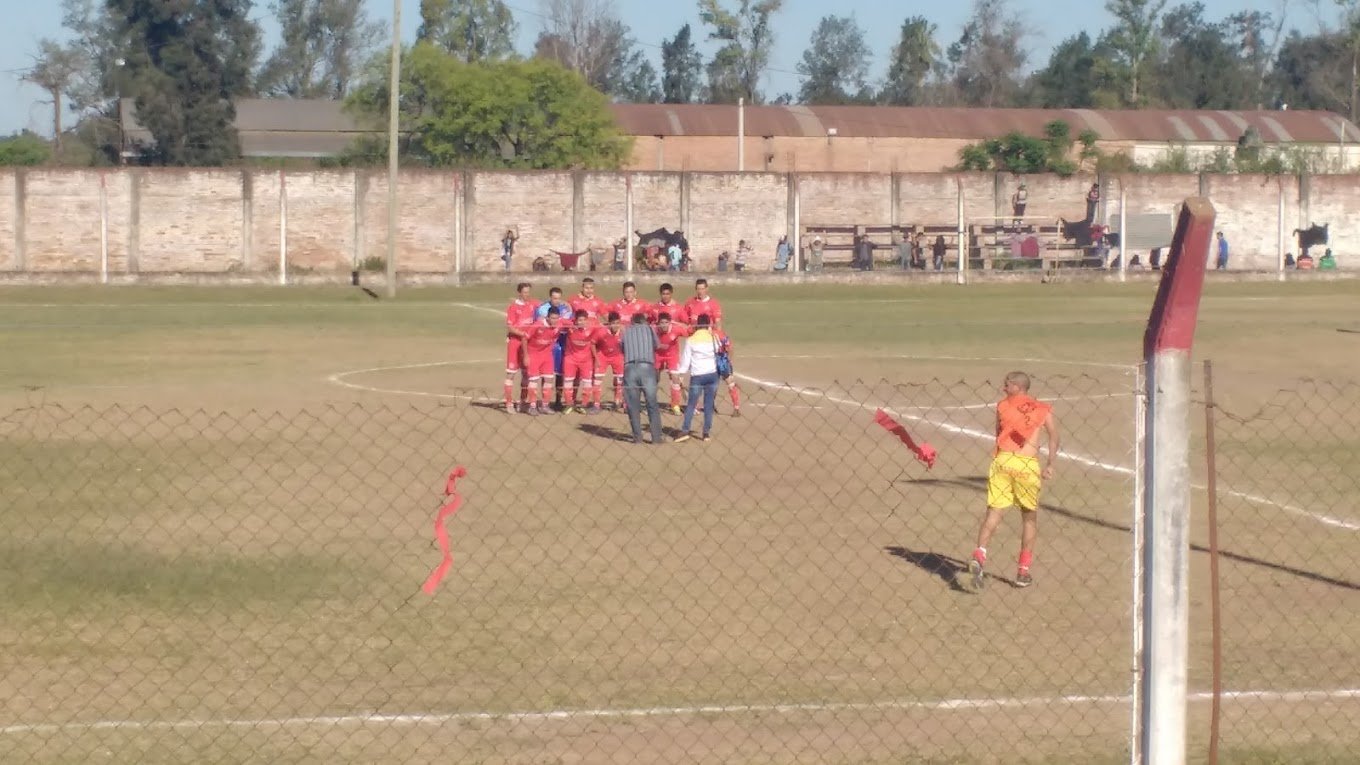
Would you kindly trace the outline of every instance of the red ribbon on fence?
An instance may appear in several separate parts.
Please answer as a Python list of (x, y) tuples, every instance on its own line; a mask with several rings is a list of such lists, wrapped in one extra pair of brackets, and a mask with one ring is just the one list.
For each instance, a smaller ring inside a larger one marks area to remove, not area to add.
[(442, 554), (442, 559), (423, 584), (422, 591), (432, 596), (439, 584), (451, 568), (453, 560), (450, 547), (446, 525), (446, 520), (458, 510), (462, 503), (462, 497), (456, 492), (456, 483), (458, 479), (467, 475), (467, 471), (461, 466), (457, 466), (449, 474), (444, 493), (450, 498), (437, 512), (434, 524), (435, 538)]
[(918, 446), (904, 427), (880, 408), (876, 410), (874, 418), (876, 423), (893, 434), (909, 448), (915, 455), (917, 459), (926, 465), (928, 470), (932, 469), (937, 457), (937, 452), (930, 444), (923, 442)]

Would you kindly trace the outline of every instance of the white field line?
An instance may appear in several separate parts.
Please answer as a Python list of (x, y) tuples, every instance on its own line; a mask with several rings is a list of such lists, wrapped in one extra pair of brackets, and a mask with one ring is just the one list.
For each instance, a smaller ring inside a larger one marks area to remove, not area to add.
[(406, 395), (433, 398), (475, 401), (488, 401), (493, 400), (483, 397), (389, 388), (382, 388), (350, 382), (345, 378), (367, 374), (388, 371), (468, 364), (491, 363), (491, 360), (459, 360), (424, 363), (383, 366), (341, 372), (330, 375), (326, 380), (334, 384), (360, 391), (384, 394)]
[[(249, 719), (149, 720), (105, 720), (89, 722), (14, 724), (0, 727), (1, 735), (78, 733), (111, 730), (147, 731), (222, 728), (343, 727), (361, 725), (438, 725), (473, 722), (539, 723), (543, 722), (717, 715), (908, 711), (969, 711), (1037, 707), (1127, 704), (1133, 702), (1130, 695), (1087, 695), (1079, 694), (1050, 697), (965, 698), (930, 701), (892, 700), (869, 702), (774, 704), (723, 704), (661, 707), (574, 709), (516, 712), (469, 711), (465, 712), (385, 714), (378, 713)], [(1229, 702), (1308, 703), (1360, 700), (1360, 689), (1291, 691), (1228, 691), (1221, 694), (1222, 699)], [(1198, 692), (1187, 697), (1194, 704), (1212, 699), (1212, 693)]]
[[(1325, 515), (1249, 493), (1221, 487), (1219, 492), (1256, 504), (1274, 507), (1328, 526), (1349, 531), (1360, 531), (1360, 523)], [(997, 357), (993, 358), (974, 357), (898, 355), (894, 358), (926, 360), (931, 359), (971, 362), (1017, 362), (1071, 365), (1118, 369), (1132, 375), (1134, 367), (1130, 365), (1101, 362), (1063, 361), (1022, 357), (1016, 358)], [(736, 377), (767, 387), (785, 389), (799, 394), (816, 396), (835, 403), (860, 409), (867, 409), (863, 403), (835, 397), (820, 391), (767, 381), (735, 372)], [(945, 431), (989, 441), (994, 439), (994, 434), (944, 423), (932, 423), (924, 417), (894, 411), (902, 418), (921, 423), (929, 423)], [(1067, 460), (1120, 475), (1133, 476), (1132, 468), (1100, 461), (1091, 457), (1067, 452), (1062, 456)], [(500, 315), (500, 311), (467, 303), (457, 303), (453, 305)], [(1196, 489), (1205, 489), (1203, 485), (1196, 485)]]

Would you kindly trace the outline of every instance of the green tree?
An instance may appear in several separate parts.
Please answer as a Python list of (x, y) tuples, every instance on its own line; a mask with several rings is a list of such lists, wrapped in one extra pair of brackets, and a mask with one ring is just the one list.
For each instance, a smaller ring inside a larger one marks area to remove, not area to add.
[(264, 64), (259, 75), (259, 90), (269, 95), (293, 98), (343, 98), (357, 77), (361, 67), (384, 36), (384, 26), (368, 19), (362, 0), (275, 0), (270, 6), (280, 24), (281, 40)]
[(251, 0), (107, 0), (107, 13), (116, 30), (114, 39), (122, 40), (123, 79), (127, 84), (124, 93), (135, 96), (138, 119), (153, 135), (154, 145), (145, 148), (146, 160), (156, 164), (183, 165), (218, 165), (239, 157), (239, 146), (232, 123), (235, 117), (232, 99), (251, 94), (251, 73), (259, 53), (259, 29), (250, 18)]
[(799, 102), (806, 104), (831, 104), (864, 103), (872, 99), (867, 84), (869, 53), (863, 31), (853, 16), (824, 16), (812, 33), (809, 45), (797, 67), (799, 73), (805, 77), (799, 92)]
[(661, 80), (662, 102), (667, 103), (692, 103), (698, 98), (702, 86), (701, 79), (703, 61), (692, 39), (691, 27), (686, 23), (674, 37), (662, 42), (662, 73)]
[(698, 0), (701, 21), (710, 27), (709, 39), (719, 42), (721, 46), (708, 66), (708, 99), (710, 103), (735, 103), (740, 97), (752, 104), (761, 103), (760, 80), (768, 68), (775, 37), (770, 18), (782, 8), (784, 0), (738, 0), (735, 10), (720, 5), (720, 0)]
[[(604, 95), (588, 86), (580, 76), (555, 62), (538, 59), (467, 64), (431, 45), (417, 44), (403, 63), (402, 103), (405, 116), (403, 130), (408, 136), (405, 155), (429, 165), (521, 169), (618, 169), (629, 150), (629, 140), (619, 132)], [(385, 112), (387, 79), (377, 71), (349, 100), (352, 107), (378, 120)], [(417, 92), (422, 100), (416, 108), (409, 99)]]
[(416, 40), (429, 43), (466, 63), (501, 60), (514, 56), (515, 20), (508, 6), (500, 0), (420, 0), (420, 23)]
[(1022, 21), (1010, 8), (1007, 0), (975, 0), (972, 15), (965, 25), (959, 40), (950, 47), (948, 56), (952, 71), (952, 84), (956, 98), (964, 104), (972, 106), (999, 107), (1014, 105), (1018, 100), (1020, 89), (1019, 75), (1027, 60), (1023, 39), (1029, 34)]
[(54, 147), (56, 153), (60, 154), (62, 146), (63, 128), (62, 120), (63, 98), (76, 82), (85, 64), (78, 48), (73, 45), (63, 45), (49, 39), (42, 39), (39, 44), (39, 51), (33, 67), (23, 75), (23, 79), (36, 85), (48, 93), (52, 100)]
[(1155, 55), (1157, 47), (1156, 31), (1159, 18), (1168, 0), (1106, 0), (1106, 9), (1115, 18), (1116, 24), (1109, 37), (1109, 43), (1122, 67), (1127, 86), (1126, 104), (1133, 107), (1141, 105), (1143, 100), (1142, 83), (1146, 62)]
[(42, 164), (47, 161), (51, 154), (47, 143), (37, 136), (26, 131), (25, 132), (0, 139), (0, 166), (33, 166)]
[(1295, 30), (1280, 46), (1269, 76), (1268, 86), (1278, 104), (1298, 109), (1317, 109), (1348, 113), (1350, 108), (1350, 88), (1351, 72), (1348, 43), (1344, 36), (1334, 32), (1314, 35), (1303, 35)]
[(1170, 108), (1193, 109), (1234, 109), (1253, 108), (1258, 100), (1257, 76), (1250, 63), (1241, 57), (1239, 48), (1229, 36), (1227, 23), (1210, 23), (1203, 18), (1204, 6), (1197, 2), (1172, 9), (1163, 16), (1162, 37), (1166, 42), (1164, 55), (1155, 66), (1155, 87), (1150, 94), (1161, 104)]
[(886, 79), (878, 98), (879, 102), (886, 105), (910, 106), (925, 103), (926, 80), (941, 55), (941, 50), (935, 39), (936, 26), (923, 17), (917, 16), (904, 20), (898, 42), (894, 45), (889, 62)]

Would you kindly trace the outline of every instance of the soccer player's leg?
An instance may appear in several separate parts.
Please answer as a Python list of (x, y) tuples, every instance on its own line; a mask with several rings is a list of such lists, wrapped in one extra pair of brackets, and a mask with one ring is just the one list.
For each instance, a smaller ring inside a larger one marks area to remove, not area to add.
[(1018, 457), (1012, 470), (1016, 503), (1022, 511), (1022, 538), (1015, 584), (1019, 587), (1026, 587), (1034, 583), (1030, 571), (1033, 559), (1034, 548), (1037, 538), (1039, 497), (1041, 489), (1041, 471), (1038, 459), (1033, 457)]
[(617, 411), (623, 409), (624, 381), (624, 366), (622, 357), (609, 361), (608, 368), (612, 374), (613, 388), (613, 396), (614, 410)]
[(576, 388), (575, 384), (576, 379), (580, 374), (579, 364), (573, 359), (568, 357), (563, 360), (563, 391), (564, 411), (573, 409), (575, 404)]
[(1012, 474), (1007, 468), (1007, 453), (997, 454), (989, 466), (987, 486), (987, 507), (978, 532), (976, 547), (968, 562), (968, 566), (972, 587), (978, 591), (985, 585), (984, 570), (987, 560), (987, 547), (1002, 519), (1004, 511), (1016, 503), (1016, 493)]
[(554, 368), (554, 405), (559, 411), (562, 407), (563, 393), (563, 371), (564, 351), (562, 343), (558, 342), (552, 346), (552, 356)]
[(741, 393), (739, 388), (734, 378), (735, 373), (722, 377), (727, 386), (728, 391), (733, 407), (733, 417), (740, 417)]
[(514, 409), (513, 393), (516, 374), (520, 374), (522, 368), (521, 341), (517, 338), (507, 339), (506, 372), (503, 390), (505, 411), (510, 412)]

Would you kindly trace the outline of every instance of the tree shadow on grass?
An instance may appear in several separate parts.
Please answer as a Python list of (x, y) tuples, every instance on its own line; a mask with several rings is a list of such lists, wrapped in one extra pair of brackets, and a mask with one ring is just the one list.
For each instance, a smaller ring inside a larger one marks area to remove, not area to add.
[[(1360, 591), (1360, 583), (1333, 577), (1299, 568), (1227, 550), (1219, 549), (1219, 555), (1228, 560), (1293, 575), (1304, 579), (1350, 590)], [(1082, 514), (1067, 508), (1041, 501), (1041, 513), (1051, 513), (1077, 522), (1120, 533), (1131, 533), (1132, 529), (1127, 525)], [(986, 489), (986, 478), (980, 475), (945, 479), (915, 479), (902, 482), (918, 486), (950, 486), (974, 489)], [(1198, 553), (1208, 553), (1208, 548), (1202, 545), (1192, 544), (1191, 550)]]

